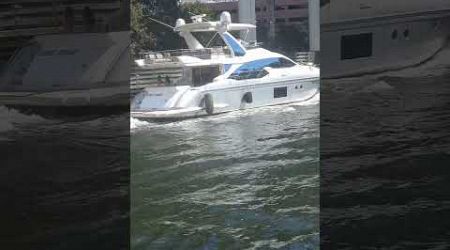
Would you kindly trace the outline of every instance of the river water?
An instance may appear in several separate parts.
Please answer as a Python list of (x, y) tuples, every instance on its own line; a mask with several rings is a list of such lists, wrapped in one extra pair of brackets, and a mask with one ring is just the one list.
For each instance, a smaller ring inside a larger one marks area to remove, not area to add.
[(399, 71), (353, 78), (321, 81), (321, 240), (323, 249), (450, 249), (449, 238), (450, 220), (446, 219), (450, 214), (449, 192), (450, 140), (449, 132), (450, 88), (450, 48), (446, 48), (433, 59), (424, 64)]
[(2, 192), (2, 211), (0, 215), (2, 223), (2, 245), (12, 246), (8, 249), (31, 249), (35, 250), (68, 249), (127, 249), (129, 240), (129, 222), (128, 218), (129, 198), (129, 117), (127, 113), (101, 117), (82, 117), (71, 119), (55, 119), (45, 118), (38, 115), (27, 115), (0, 105), (0, 150), (2, 157), (2, 173), (0, 177), (0, 188)]
[(168, 123), (154, 123), (131, 119), (131, 245), (134, 249), (319, 249), (319, 96), (306, 103), (270, 107)]
[[(319, 243), (319, 98), (308, 103), (271, 107), (169, 123), (153, 123), (131, 119), (131, 148), (129, 144), (129, 117), (124, 115), (68, 120), (47, 119), (36, 115), (26, 115), (0, 106), (0, 150), (7, 160), (3, 166), (1, 189), (7, 192), (3, 222), (9, 223), (8, 232), (11, 236), (18, 233), (20, 237), (8, 239), (39, 249), (79, 249), (89, 244), (92, 248), (113, 249), (128, 241), (128, 181), (131, 182), (131, 247), (136, 249), (317, 249)], [(320, 187), (321, 191), (321, 238), (324, 249), (389, 247), (393, 249), (449, 249), (448, 234), (450, 212), (448, 163), (450, 159), (449, 115), (450, 101), (450, 50), (446, 49), (433, 60), (421, 66), (396, 72), (346, 79), (321, 81), (320, 135), (321, 149)], [(131, 153), (131, 181), (128, 175), (128, 157)]]

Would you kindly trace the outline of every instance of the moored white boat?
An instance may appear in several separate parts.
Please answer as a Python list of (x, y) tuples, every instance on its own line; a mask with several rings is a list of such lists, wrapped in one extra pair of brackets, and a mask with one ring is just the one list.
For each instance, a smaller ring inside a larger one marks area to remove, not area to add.
[(129, 32), (110, 32), (108, 33), (85, 33), (44, 35), (35, 37), (13, 55), (0, 78), (0, 105), (17, 108), (28, 108), (38, 110), (43, 108), (56, 109), (67, 109), (93, 107), (129, 106)]
[(330, 0), (321, 2), (321, 55), (323, 59), (321, 64), (322, 72), (321, 79), (331, 79), (353, 77), (369, 74), (378, 74), (390, 71), (394, 71), (419, 65), (431, 59), (446, 47), (450, 36), (450, 1), (444, 0), (399, 0), (395, 1), (383, 0)]

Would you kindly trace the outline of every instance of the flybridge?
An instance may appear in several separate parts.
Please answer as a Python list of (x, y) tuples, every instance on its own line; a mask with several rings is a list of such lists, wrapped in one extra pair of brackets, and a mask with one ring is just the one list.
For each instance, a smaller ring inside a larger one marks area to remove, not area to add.
[(194, 32), (217, 32), (228, 47), (230, 48), (232, 56), (244, 56), (246, 53), (246, 49), (235, 37), (231, 35), (228, 31), (239, 31), (253, 29), (257, 28), (254, 24), (232, 23), (231, 20), (231, 16), (229, 12), (223, 12), (220, 16), (220, 21), (212, 21), (204, 22), (203, 19), (206, 15), (199, 15), (191, 17), (193, 23), (187, 23), (182, 19), (178, 19), (174, 28), (174, 31), (179, 33), (185, 40), (189, 48), (195, 50), (204, 49), (204, 46), (191, 34)]

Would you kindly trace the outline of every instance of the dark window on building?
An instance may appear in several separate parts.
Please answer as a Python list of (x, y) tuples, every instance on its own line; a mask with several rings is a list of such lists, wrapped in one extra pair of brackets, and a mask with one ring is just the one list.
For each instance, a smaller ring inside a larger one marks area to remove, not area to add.
[(278, 18), (274, 21), (277, 23), (285, 23), (286, 21), (287, 20), (280, 18)]
[(289, 10), (294, 9), (303, 9), (307, 8), (307, 6), (301, 5), (289, 5), (288, 8)]
[(302, 22), (307, 20), (305, 18), (297, 17), (295, 18), (289, 18), (289, 22)]
[(321, 7), (330, 3), (330, 0), (320, 0), (320, 5)]
[(257, 7), (255, 9), (256, 12), (260, 12), (261, 10), (261, 8)]
[(263, 8), (263, 11), (267, 11), (267, 7), (265, 5)]
[(204, 85), (213, 81), (213, 79), (221, 74), (220, 67), (218, 66), (205, 66), (201, 67), (197, 67), (192, 69), (192, 80), (193, 86), (200, 86)]
[(342, 36), (341, 39), (341, 60), (368, 57), (372, 56), (372, 43), (373, 37), (372, 33), (364, 33), (362, 34)]
[(279, 88), (274, 88), (274, 98), (278, 98), (287, 97), (287, 87), (277, 87)]
[(276, 5), (275, 10), (284, 10), (285, 9), (284, 6), (277, 6)]

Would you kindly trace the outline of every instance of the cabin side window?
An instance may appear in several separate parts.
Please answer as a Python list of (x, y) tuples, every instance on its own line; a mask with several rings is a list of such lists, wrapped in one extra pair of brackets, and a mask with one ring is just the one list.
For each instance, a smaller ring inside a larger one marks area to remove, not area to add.
[(287, 59), (283, 58), (278, 58), (278, 60), (268, 67), (277, 68), (287, 68), (292, 67), (296, 64), (291, 61)]
[(287, 87), (276, 87), (278, 88), (274, 88), (274, 98), (278, 98), (287, 97)]
[(201, 86), (212, 82), (214, 78), (215, 78), (221, 74), (220, 67), (218, 66), (204, 66), (200, 67), (196, 67), (192, 68), (192, 83), (194, 87)]
[(278, 68), (286, 68), (294, 66), (296, 64), (284, 58), (269, 58), (267, 59), (263, 59), (250, 62), (244, 64), (234, 71), (229, 77), (230, 79), (241, 80), (261, 78), (269, 73), (264, 69), (265, 67)]
[(373, 37), (372, 33), (362, 33), (364, 34), (351, 35), (341, 36), (341, 60), (360, 58), (372, 56), (372, 45)]

